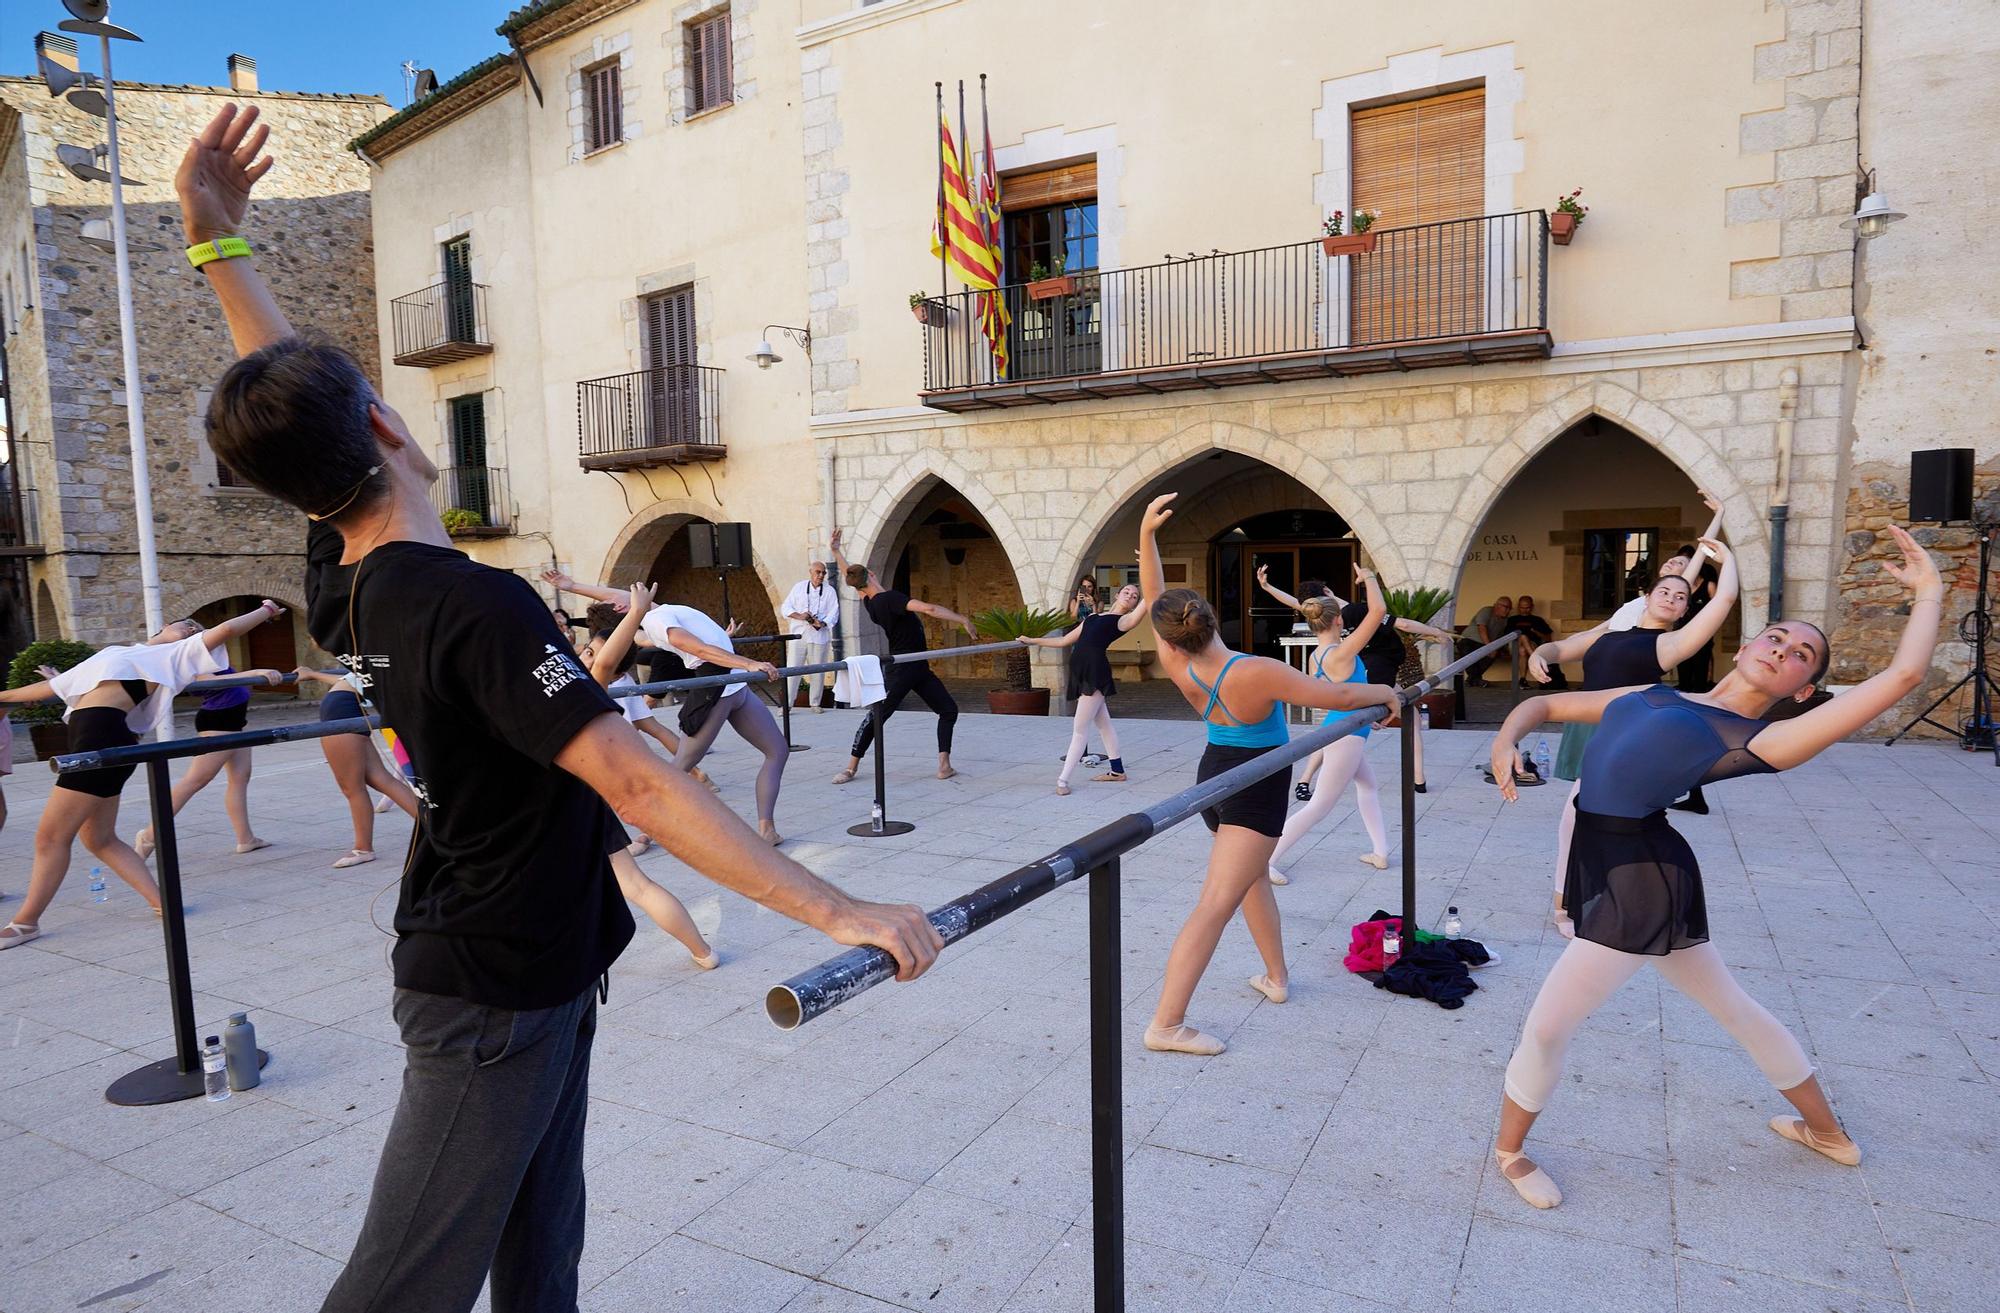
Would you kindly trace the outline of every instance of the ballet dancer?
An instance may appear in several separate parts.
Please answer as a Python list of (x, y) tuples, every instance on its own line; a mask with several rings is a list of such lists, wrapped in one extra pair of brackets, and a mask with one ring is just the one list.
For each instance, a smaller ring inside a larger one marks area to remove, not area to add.
[[(978, 638), (970, 619), (946, 607), (915, 599), (899, 591), (884, 588), (868, 566), (848, 563), (842, 550), (841, 529), (834, 528), (829, 541), (845, 583), (862, 597), (864, 609), (887, 636), (890, 654), (900, 656), (927, 651), (927, 641), (919, 616), (927, 615), (961, 627), (971, 639)], [(907, 696), (914, 692), (937, 716), (938, 779), (949, 779), (957, 774), (951, 762), (953, 733), (959, 713), (958, 704), (926, 661), (898, 662), (888, 667), (884, 675), (885, 695), (881, 704), (883, 722), (895, 713)], [(848, 764), (831, 781), (837, 785), (854, 780), (875, 734), (875, 716), (866, 708), (852, 744)]]
[[(627, 608), (615, 627), (607, 630), (598, 627), (605, 618), (599, 608), (613, 609), (601, 602), (590, 608), (591, 644), (585, 649), (592, 678), (618, 701), (626, 719), (645, 733), (649, 724), (657, 727), (652, 710), (641, 697), (619, 696), (618, 686), (636, 687), (629, 674), (638, 650), (634, 641), (642, 621), (651, 608), (655, 588), (635, 582), (630, 592)], [(707, 943), (683, 904), (672, 893), (649, 878), (640, 869), (634, 857), (646, 849), (636, 844), (617, 844), (609, 854), (613, 873), (626, 900), (639, 906), (654, 923), (683, 946), (697, 967), (710, 971), (720, 964), (720, 954)]]
[(1107, 701), (1117, 691), (1107, 655), (1109, 645), (1140, 623), (1140, 588), (1129, 583), (1119, 590), (1109, 611), (1084, 613), (1078, 625), (1059, 637), (1024, 637), (1025, 644), (1054, 649), (1070, 649), (1068, 694), (1076, 703), (1072, 736), (1055, 789), (1059, 797), (1071, 794), (1069, 781), (1084, 754), (1090, 729), (1095, 725), (1105, 748), (1108, 770), (1093, 777), (1095, 782), (1125, 782), (1127, 777)]
[[(1314, 754), (1317, 766), (1307, 804), (1287, 819), (1268, 866), (1270, 883), (1287, 885), (1288, 877), (1278, 869), (1278, 860), (1310, 832), (1334, 807), (1351, 779), (1355, 786), (1357, 807), (1373, 847), (1357, 859), (1377, 869), (1387, 869), (1386, 830), (1376, 778), (1364, 753), (1372, 726), (1365, 726)], [(1388, 613), (1375, 573), (1356, 564), (1354, 574), (1365, 591), (1367, 608), (1359, 623), (1339, 637), (1342, 611), (1333, 598), (1307, 597), (1299, 608), (1320, 641), (1308, 659), (1313, 678), (1334, 683), (1370, 683), (1359, 656)]]
[(1933, 561), (1904, 529), (1889, 527), (1903, 560), (1882, 568), (1912, 595), (1908, 620), (1887, 670), (1793, 718), (1768, 723), (1762, 718), (1782, 700), (1807, 701), (1827, 672), (1831, 653), (1824, 633), (1808, 622), (1779, 620), (1743, 644), (1726, 676), (1707, 694), (1684, 694), (1663, 686), (1537, 695), (1510, 713), (1492, 755), (1503, 798), (1517, 797), (1503, 753), (1544, 720), (1598, 724), (1585, 754), (1565, 896), (1577, 929), (1539, 990), (1507, 1069), (1495, 1153), (1503, 1174), (1527, 1203), (1546, 1209), (1561, 1203), (1560, 1188), (1524, 1151), (1524, 1139), (1557, 1086), (1567, 1046), (1587, 1017), (1650, 960), (1665, 979), (1717, 1019), (1800, 1115), (1773, 1118), (1771, 1130), (1848, 1166), (1860, 1163), (1861, 1149), (1841, 1128), (1801, 1046), (1786, 1028), (1744, 992), (1712, 942), (1695, 854), (1668, 822), (1664, 809), (1691, 784), (1789, 770), (1860, 729), (1922, 684), (1937, 643), (1944, 588)]
[[(1582, 661), (1585, 692), (1656, 684), (1695, 652), (1709, 647), (1736, 599), (1739, 586), (1738, 567), (1731, 551), (1718, 539), (1704, 538), (1681, 566), (1683, 571), (1705, 551), (1721, 562), (1717, 601), (1686, 627), (1674, 627), (1684, 618), (1689, 598), (1689, 578), (1673, 570), (1675, 558), (1666, 563), (1668, 570), (1646, 594), (1646, 607), (1634, 629), (1614, 630), (1600, 627), (1537, 647), (1527, 661), (1530, 678), (1547, 684), (1552, 663)], [(1564, 727), (1554, 775), (1574, 782), (1561, 811), (1554, 877), (1554, 923), (1565, 938), (1574, 935), (1573, 921), (1564, 908), (1563, 895), (1581, 780), (1581, 762), (1596, 725), (1588, 723), (1567, 723)]]
[[(775, 809), (790, 749), (779, 726), (764, 704), (744, 683), (691, 691), (679, 698), (679, 722), (682, 734), (673, 764), (684, 773), (695, 770), (726, 723), (764, 758), (755, 784), (759, 834), (772, 846), (784, 842), (775, 825)], [(769, 662), (741, 656), (734, 651), (730, 633), (703, 612), (687, 606), (652, 602), (648, 589), (648, 609), (640, 618), (634, 640), (640, 645), (679, 657), (691, 678), (747, 670), (770, 680), (778, 679), (778, 668)], [(581, 584), (563, 572), (550, 572), (543, 576), (562, 590), (603, 602), (628, 605), (636, 591), (621, 592), (602, 585)]]
[[(172, 810), (175, 815), (219, 774), (226, 771), (225, 810), (235, 834), (235, 853), (242, 855), (271, 846), (254, 834), (248, 818), (247, 799), (252, 766), (252, 749), (238, 748), (205, 754), (192, 759), (188, 770), (172, 788)], [(193, 720), (197, 738), (242, 731), (246, 727), (250, 687), (239, 686), (218, 690), (205, 696)], [(292, 677), (273, 668), (238, 672), (226, 664), (218, 675), (246, 674), (263, 677), (269, 686), (285, 683)], [(149, 859), (155, 845), (150, 824), (137, 832), (132, 845), (142, 859)]]
[(537, 592), (518, 576), (474, 562), (452, 545), (432, 504), (437, 468), (351, 355), (296, 335), (249, 255), (220, 253), (213, 242), (241, 231), (253, 186), (272, 166), (256, 111), (225, 104), (190, 146), (175, 180), (188, 242), (211, 256), (198, 273), (217, 292), (241, 358), (217, 381), (205, 422), (216, 455), (258, 489), (336, 525), (348, 570), (337, 630), (313, 629), (318, 643), (341, 642), (412, 760), (425, 808), (403, 873), (395, 918), (395, 1011), (406, 1067), (360, 1233), (321, 1313), (390, 1309), (464, 1313), (486, 1296), (494, 1313), (574, 1308), (586, 1235), (584, 1147), (600, 984), (635, 930), (605, 856), (621, 815), (708, 878), (848, 944), (878, 944), (897, 957), (899, 978), (912, 979), (933, 963), (942, 943), (920, 908), (860, 903), (772, 849), (713, 797), (656, 755), (582, 668)]
[[(227, 642), (284, 613), (277, 602), (266, 599), (257, 609), (207, 629), (191, 619), (172, 622), (141, 644), (106, 647), (64, 672), (43, 671), (50, 677), (22, 688), (0, 691), (0, 704), (62, 699), (71, 753), (134, 745), (192, 680), (224, 669)], [(125, 765), (59, 775), (38, 823), (30, 885), (18, 913), (0, 932), (0, 950), (14, 948), (41, 936), (40, 917), (64, 881), (76, 839), (143, 897), (157, 915), (161, 898), (142, 857), (115, 833), (120, 791), (138, 767)]]
[[(670, 759), (678, 754), (681, 740), (657, 720), (657, 702), (634, 692), (639, 685), (634, 673), (641, 650), (635, 641), (627, 640), (615, 658), (600, 663), (600, 655), (610, 650), (610, 641), (626, 617), (628, 611), (612, 603), (596, 602), (587, 610), (586, 623), (589, 637), (578, 652), (601, 685), (605, 686), (629, 722), (642, 733), (662, 744)], [(719, 786), (697, 765), (688, 774), (718, 795)], [(642, 834), (627, 849), (636, 857), (652, 847), (652, 839)], [(609, 680), (598, 675), (601, 663), (609, 671)], [(734, 624), (726, 631), (733, 638), (735, 631)]]
[[(1196, 775), (1199, 783), (1289, 743), (1286, 704), (1349, 711), (1376, 706), (1399, 707), (1394, 687), (1319, 680), (1280, 661), (1233, 652), (1220, 641), (1216, 614), (1208, 602), (1190, 589), (1166, 590), (1157, 543), (1157, 530), (1171, 518), (1171, 492), (1151, 501), (1140, 526), (1140, 587), (1158, 639), (1161, 664), (1186, 699), (1203, 717), (1208, 743)], [(1288, 977), (1278, 908), (1267, 877), (1273, 849), (1284, 828), (1290, 771), (1279, 769), (1202, 814), (1215, 838), (1199, 900), (1170, 948), (1161, 994), (1143, 1039), (1146, 1048), (1208, 1056), (1225, 1051), (1223, 1041), (1185, 1024), (1186, 1009), (1229, 920), (1240, 909), (1266, 969), (1247, 982), (1273, 1004), (1288, 999)]]
[[(331, 863), (332, 869), (345, 869), (375, 861), (374, 840), (375, 815), (382, 809), (369, 797), (371, 788), (389, 803), (401, 808), (414, 821), (419, 820), (419, 799), (401, 775), (384, 763), (366, 729), (320, 737), (320, 749), (349, 808), (353, 834), (352, 848)], [(328, 690), (320, 697), (317, 719), (322, 722), (356, 719), (367, 714), (352, 677), (333, 675), (302, 665), (293, 672), (298, 681), (326, 685)]]

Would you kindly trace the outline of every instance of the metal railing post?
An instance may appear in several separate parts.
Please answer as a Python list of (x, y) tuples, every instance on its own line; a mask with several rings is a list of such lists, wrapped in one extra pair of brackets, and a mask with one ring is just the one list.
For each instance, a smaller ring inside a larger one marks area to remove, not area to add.
[(158, 879), (176, 1055), (140, 1067), (115, 1080), (106, 1091), (106, 1100), (120, 1106), (149, 1106), (196, 1098), (204, 1093), (194, 1015), (168, 758), (150, 760), (146, 768), (158, 862)]
[(1094, 1313), (1123, 1313), (1125, 1306), (1122, 1057), (1122, 975), (1120, 859), (1115, 856), (1089, 873), (1089, 1005), (1090, 1029), (1093, 1261)]
[(876, 828), (872, 814), (869, 821), (850, 826), (847, 832), (852, 836), (869, 838), (888, 837), (910, 833), (916, 828), (912, 822), (888, 820), (886, 801), (885, 729), (887, 717), (883, 713), (881, 701), (871, 705), (868, 710), (873, 726), (874, 786), (873, 802), (883, 816), (880, 829)]
[[(1402, 917), (1405, 936), (1412, 935), (1417, 927), (1416, 877), (1417, 873), (1416, 842), (1416, 801), (1415, 778), (1418, 724), (1421, 700), (1413, 700), (1403, 708), (1399, 736), (1401, 755), (1400, 776), (1402, 844)], [(1415, 939), (1406, 939), (1413, 945)]]

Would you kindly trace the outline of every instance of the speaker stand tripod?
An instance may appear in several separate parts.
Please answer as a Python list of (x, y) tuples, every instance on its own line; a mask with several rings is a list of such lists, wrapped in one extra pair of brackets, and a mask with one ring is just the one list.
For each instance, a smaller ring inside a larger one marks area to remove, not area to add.
[[(1891, 745), (1921, 724), (1928, 724), (1957, 738), (1965, 751), (1989, 751), (1994, 754), (1996, 767), (2000, 767), (2000, 733), (1995, 721), (1996, 687), (2000, 682), (1988, 670), (1987, 643), (1992, 624), (1989, 608), (1989, 582), (1995, 537), (2000, 535), (2000, 523), (1983, 523), (1975, 526), (1980, 542), (1977, 592), (1974, 608), (1961, 617), (1958, 628), (1959, 637), (1971, 645), (1973, 654), (1969, 671), (1886, 741)], [(1970, 683), (1972, 691), (1969, 715), (1958, 725), (1948, 725), (1931, 718), (1933, 713)]]

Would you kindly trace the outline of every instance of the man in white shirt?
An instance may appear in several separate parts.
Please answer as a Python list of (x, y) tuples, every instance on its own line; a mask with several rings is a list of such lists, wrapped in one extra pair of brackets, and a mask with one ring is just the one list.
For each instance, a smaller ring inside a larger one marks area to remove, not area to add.
[[(825, 664), (831, 660), (831, 640), (838, 623), (840, 609), (837, 590), (828, 583), (826, 563), (814, 560), (809, 567), (809, 577), (794, 585), (783, 601), (783, 613), (789, 624), (789, 632), (799, 636), (796, 642), (788, 645), (784, 665)], [(787, 676), (785, 697), (787, 704), (795, 704), (798, 683), (807, 678), (809, 690), (822, 685), (822, 677)], [(808, 697), (813, 712), (821, 712), (831, 691), (832, 675), (824, 676), (823, 690)]]

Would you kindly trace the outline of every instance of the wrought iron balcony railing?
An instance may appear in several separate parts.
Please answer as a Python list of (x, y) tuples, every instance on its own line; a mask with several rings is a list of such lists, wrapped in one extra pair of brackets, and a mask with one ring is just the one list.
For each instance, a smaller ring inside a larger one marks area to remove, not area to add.
[(394, 364), (427, 367), (490, 353), (493, 349), (487, 333), (486, 286), (467, 281), (449, 280), (391, 301)]
[(719, 459), (728, 454), (719, 429), (721, 367), (664, 366), (577, 383), (580, 465), (592, 470), (618, 470)]
[(499, 537), (512, 533), (513, 507), (505, 468), (478, 465), (442, 467), (432, 490), (433, 503), (454, 537)]
[(1148, 266), (1078, 273), (1051, 289), (1047, 283), (1009, 285), (997, 292), (1011, 316), (1004, 373), (980, 327), (980, 293), (960, 293), (922, 301), (925, 370), (922, 402), (936, 408), (964, 410), (1546, 356), (1551, 345), (1547, 322), (1547, 215), (1531, 210), (1365, 233), (1360, 251), (1331, 251), (1320, 241), (1174, 260)]

